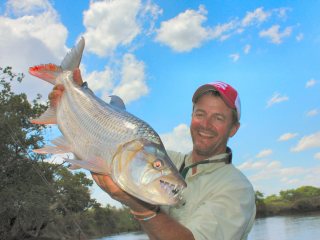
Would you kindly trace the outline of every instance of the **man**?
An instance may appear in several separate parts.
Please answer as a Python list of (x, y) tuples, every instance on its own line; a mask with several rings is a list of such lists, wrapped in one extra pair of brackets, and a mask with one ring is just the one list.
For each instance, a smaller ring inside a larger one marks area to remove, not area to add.
[[(97, 184), (113, 198), (121, 202), (129, 207), (134, 217), (138, 220), (150, 239), (162, 240), (181, 240), (194, 239), (198, 240), (211, 239), (235, 240), (246, 239), (254, 221), (255, 215), (255, 200), (253, 188), (245, 176), (231, 164), (232, 157), (231, 150), (227, 146), (228, 139), (235, 135), (240, 126), (239, 122), (241, 113), (239, 96), (236, 90), (228, 84), (219, 82), (202, 85), (195, 92), (192, 99), (193, 109), (190, 129), (193, 143), (193, 148), (191, 153), (187, 155), (175, 152), (169, 152), (170, 157), (185, 178), (188, 186), (183, 193), (185, 204), (177, 207), (165, 207), (153, 206), (135, 198), (120, 189), (109, 176), (91, 173)], [(52, 105), (57, 105), (64, 88), (58, 84), (49, 95)], [(74, 71), (74, 79), (78, 84), (83, 85), (79, 69)]]

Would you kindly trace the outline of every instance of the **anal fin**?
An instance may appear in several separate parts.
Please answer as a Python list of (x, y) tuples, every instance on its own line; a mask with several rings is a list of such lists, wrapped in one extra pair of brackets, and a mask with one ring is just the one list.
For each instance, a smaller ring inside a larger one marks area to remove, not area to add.
[(47, 145), (42, 148), (32, 150), (36, 153), (41, 154), (60, 154), (73, 152), (73, 150), (69, 143), (67, 141), (63, 136), (61, 136), (52, 140), (51, 143), (55, 145), (53, 146), (51, 146)]
[(33, 152), (40, 154), (60, 154), (67, 153), (71, 152), (69, 148), (68, 147), (60, 146), (45, 146), (42, 148), (38, 149), (34, 149)]

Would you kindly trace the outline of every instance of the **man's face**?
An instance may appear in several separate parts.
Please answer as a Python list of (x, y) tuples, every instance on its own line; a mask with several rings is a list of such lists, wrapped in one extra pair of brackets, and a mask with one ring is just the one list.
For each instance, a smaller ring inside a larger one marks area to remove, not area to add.
[(239, 127), (239, 124), (234, 124), (232, 116), (232, 109), (227, 106), (223, 100), (219, 96), (215, 96), (210, 93), (208, 94), (202, 95), (194, 106), (191, 123), (190, 129), (193, 142), (193, 150), (194, 156), (196, 161), (202, 160), (217, 154), (224, 153), (226, 149), (228, 138), (233, 136), (237, 131)]

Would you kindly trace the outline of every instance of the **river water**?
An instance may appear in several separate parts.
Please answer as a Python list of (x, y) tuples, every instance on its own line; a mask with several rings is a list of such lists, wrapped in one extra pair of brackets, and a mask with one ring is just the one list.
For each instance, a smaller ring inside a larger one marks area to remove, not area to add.
[[(316, 239), (320, 239), (320, 213), (315, 214), (311, 214), (302, 216), (298, 215), (290, 216), (279, 216), (264, 218), (256, 219), (255, 223), (251, 232), (250, 232), (248, 240), (299, 240)], [(148, 240), (148, 238), (145, 234), (141, 233), (128, 233), (130, 234), (125, 234), (101, 238), (98, 240)]]

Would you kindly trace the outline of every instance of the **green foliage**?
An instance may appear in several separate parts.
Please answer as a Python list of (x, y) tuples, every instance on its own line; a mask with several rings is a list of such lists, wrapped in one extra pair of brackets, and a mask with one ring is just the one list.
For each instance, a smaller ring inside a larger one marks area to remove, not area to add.
[(58, 166), (43, 162), (43, 156), (31, 153), (33, 149), (43, 146), (43, 132), (47, 126), (30, 124), (29, 119), (39, 116), (48, 106), (39, 103), (40, 96), (30, 103), (24, 93), (18, 94), (14, 93), (11, 88), (11, 83), (15, 81), (20, 82), (24, 79), (24, 74), (14, 74), (11, 67), (0, 68), (0, 189), (0, 239), (27, 239), (34, 238), (57, 239), (79, 239), (84, 236), (101, 236), (126, 231), (130, 231), (139, 229), (137, 222), (133, 221), (127, 209), (116, 209), (109, 206), (102, 208), (90, 196), (90, 187), (94, 183), (81, 172), (75, 173), (71, 172), (62, 165)]
[(311, 186), (303, 186), (296, 189), (284, 190), (280, 191), (279, 196), (275, 195), (271, 195), (264, 198), (262, 194), (258, 191), (256, 191), (257, 216), (264, 216), (281, 214), (298, 213), (308, 211), (320, 211), (320, 188), (315, 187)]
[(97, 205), (91, 209), (84, 214), (81, 223), (82, 228), (88, 235), (95, 236), (103, 236), (125, 232), (136, 231), (140, 229), (139, 224), (132, 217), (129, 211), (129, 209), (125, 208), (117, 209), (108, 205), (104, 208), (98, 205)]
[(261, 204), (263, 204), (264, 200), (264, 194), (263, 193), (259, 191), (255, 191), (255, 201), (256, 205)]
[(274, 194), (271, 195), (266, 197), (264, 201), (266, 203), (278, 202), (282, 200), (281, 197), (278, 196)]
[(294, 190), (294, 189), (283, 191), (280, 192), (280, 195), (281, 199), (290, 201), (294, 201), (298, 200), (302, 198), (313, 197), (320, 196), (320, 189), (315, 187), (309, 186), (303, 186), (299, 188)]
[[(28, 159), (28, 153), (32, 148), (39, 147), (42, 143), (43, 138), (41, 134), (42, 127), (30, 124), (28, 119), (35, 116), (46, 109), (46, 106), (39, 104), (30, 105), (25, 94), (16, 94), (12, 92), (10, 82), (15, 81), (21, 82), (24, 76), (21, 74), (13, 74), (11, 67), (0, 68), (0, 133), (0, 200), (1, 204), (0, 211), (1, 218), (0, 227), (0, 239), (21, 238), (27, 235), (36, 236), (40, 230), (46, 223), (43, 217), (50, 218), (51, 214), (47, 205), (50, 201), (48, 190), (41, 182), (39, 175), (34, 174), (35, 162)], [(39, 172), (46, 172), (47, 180), (51, 181), (49, 169), (44, 169), (48, 166), (43, 165)], [(38, 193), (42, 193), (41, 198)]]
[(59, 199), (65, 204), (57, 206), (57, 210), (63, 214), (63, 215), (67, 215), (66, 209), (74, 213), (85, 211), (93, 205), (95, 201), (91, 199), (90, 195), (89, 186), (92, 186), (93, 181), (86, 178), (86, 175), (82, 172), (77, 173), (73, 174), (68, 169), (60, 167), (55, 173), (55, 185)]

